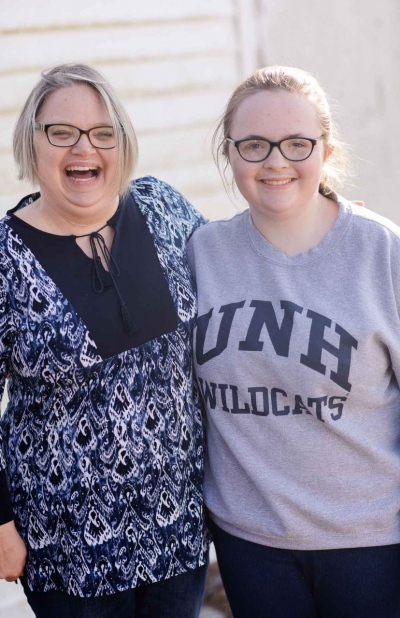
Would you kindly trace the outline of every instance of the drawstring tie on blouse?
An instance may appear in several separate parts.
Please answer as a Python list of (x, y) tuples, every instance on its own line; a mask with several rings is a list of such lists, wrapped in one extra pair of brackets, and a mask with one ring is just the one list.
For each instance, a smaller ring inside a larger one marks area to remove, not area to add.
[[(137, 327), (133, 320), (128, 308), (123, 299), (115, 279), (120, 276), (120, 270), (116, 262), (107, 246), (104, 238), (100, 233), (108, 224), (108, 223), (92, 233), (75, 236), (77, 238), (89, 237), (89, 240), (93, 258), (93, 277), (92, 282), (93, 288), (96, 293), (101, 293), (105, 288), (113, 286), (116, 292), (120, 305), (123, 323), (126, 333), (133, 336), (137, 331)], [(104, 268), (98, 251), (97, 246), (100, 248), (100, 252), (103, 257), (108, 270)]]

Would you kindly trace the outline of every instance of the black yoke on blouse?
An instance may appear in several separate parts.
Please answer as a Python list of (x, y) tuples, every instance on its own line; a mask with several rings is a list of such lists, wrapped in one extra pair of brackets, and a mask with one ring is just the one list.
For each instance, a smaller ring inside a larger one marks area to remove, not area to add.
[(26, 197), (14, 208), (7, 213), (10, 217), (8, 224), (18, 235), (32, 252), (48, 275), (72, 305), (87, 327), (101, 357), (105, 359), (154, 339), (177, 328), (178, 319), (166, 279), (160, 265), (152, 237), (143, 216), (133, 198), (131, 194), (120, 201), (117, 211), (108, 222), (115, 230), (111, 253), (120, 273), (114, 278), (120, 294), (136, 327), (134, 334), (128, 334), (122, 320), (121, 307), (115, 286), (111, 283), (100, 292), (96, 291), (93, 281), (93, 259), (87, 256), (78, 246), (74, 236), (61, 236), (41, 231), (19, 219), (14, 213), (26, 202)]

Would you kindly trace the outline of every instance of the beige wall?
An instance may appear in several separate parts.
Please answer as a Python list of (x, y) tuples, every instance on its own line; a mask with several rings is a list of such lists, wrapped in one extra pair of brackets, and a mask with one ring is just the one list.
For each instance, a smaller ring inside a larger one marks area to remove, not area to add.
[[(240, 79), (244, 69), (241, 51), (248, 25), (241, 26), (241, 0), (191, 0), (149, 0), (145, 2), (121, 0), (101, 4), (96, 0), (72, 0), (62, 4), (48, 0), (15, 0), (11, 3), (1, 0), (0, 34), (0, 214), (14, 205), (30, 188), (17, 181), (11, 150), (12, 131), (19, 110), (43, 67), (61, 62), (84, 61), (97, 67), (110, 79), (129, 111), (139, 138), (140, 158), (137, 175), (153, 174), (176, 186), (200, 209), (209, 217), (229, 213), (233, 208), (225, 193), (211, 156), (210, 141), (212, 130), (232, 89)], [(245, 57), (247, 65), (251, 64), (251, 46), (247, 46)], [(253, 6), (253, 0), (247, 0), (247, 8)]]
[(358, 197), (365, 200), (368, 207), (389, 217), (400, 225), (400, 205), (397, 198), (397, 186), (399, 181), (400, 157), (399, 139), (400, 135), (400, 2), (396, 0), (382, 0), (378, 2), (370, 0), (258, 0), (263, 12), (259, 33), (264, 62), (269, 63), (296, 65), (313, 73), (338, 105), (339, 124), (345, 141), (353, 146), (354, 161), (358, 176), (355, 188), (342, 192), (347, 196)]
[(11, 153), (12, 130), (18, 111), (42, 68), (58, 62), (81, 60), (95, 65), (110, 79), (129, 110), (139, 137), (140, 159), (137, 174), (154, 174), (176, 186), (201, 210), (212, 219), (235, 211), (224, 191), (210, 152), (212, 131), (228, 97), (235, 85), (255, 68), (270, 63), (297, 65), (314, 73), (328, 92), (338, 103), (339, 121), (344, 139), (354, 146), (354, 160), (358, 176), (356, 187), (344, 190), (345, 195), (364, 199), (369, 207), (390, 217), (400, 224), (400, 211), (396, 202), (397, 171), (400, 166), (400, 152), (397, 146), (400, 123), (398, 104), (400, 93), (399, 59), (400, 55), (400, 3), (396, 0), (382, 0), (378, 3), (367, 0), (218, 0), (158, 0), (138, 1), (118, 0), (100, 5), (97, 0), (72, 0), (62, 4), (48, 0), (13, 0), (0, 0), (1, 9), (0, 30), (0, 214), (13, 205), (30, 188), (17, 181)]

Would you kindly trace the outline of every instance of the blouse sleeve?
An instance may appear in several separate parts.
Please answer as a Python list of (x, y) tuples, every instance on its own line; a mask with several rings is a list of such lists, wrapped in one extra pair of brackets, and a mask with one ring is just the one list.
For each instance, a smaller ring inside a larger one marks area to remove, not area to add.
[(166, 183), (163, 183), (166, 201), (172, 204), (174, 217), (176, 216), (180, 224), (185, 230), (186, 241), (188, 241), (191, 236), (196, 229), (206, 223), (207, 221), (192, 205), (181, 193)]
[[(0, 254), (0, 400), (2, 398), (7, 375), (9, 372), (9, 364), (11, 341), (11, 317), (9, 307), (8, 296), (9, 282), (7, 278), (3, 273), (8, 269), (3, 251)], [(2, 423), (0, 421), (0, 526), (14, 519), (7, 482), (6, 471), (6, 463), (4, 454), (3, 433)], [(1, 262), (5, 267), (5, 269), (1, 268)]]
[(165, 182), (150, 176), (146, 176), (135, 181), (132, 186), (133, 195), (137, 195), (141, 201), (148, 204), (150, 206), (159, 203), (179, 230), (182, 239), (184, 243), (190, 238), (193, 232), (207, 221), (189, 202), (180, 192)]

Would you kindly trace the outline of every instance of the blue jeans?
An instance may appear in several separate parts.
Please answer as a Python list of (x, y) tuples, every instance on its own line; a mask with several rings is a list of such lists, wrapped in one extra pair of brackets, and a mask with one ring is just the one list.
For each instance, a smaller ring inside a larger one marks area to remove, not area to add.
[(400, 544), (386, 546), (330, 550), (304, 551), (277, 549), (250, 542), (228, 534), (212, 522), (207, 522), (213, 535), (221, 575), (234, 618), (400, 618)]
[(28, 601), (37, 618), (197, 618), (200, 612), (204, 590), (208, 564), (181, 575), (173, 577), (166, 580), (110, 595), (88, 598), (78, 597), (55, 591), (43, 592), (32, 592), (28, 589), (24, 577), (22, 581)]

